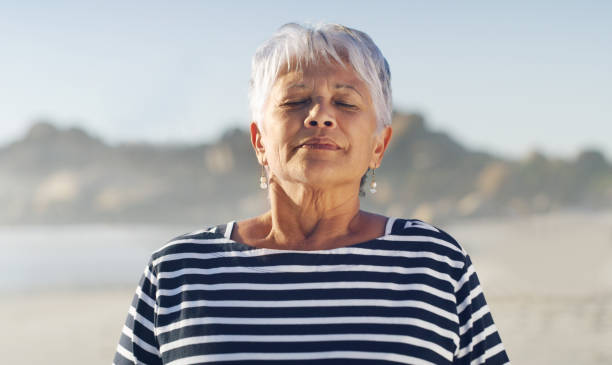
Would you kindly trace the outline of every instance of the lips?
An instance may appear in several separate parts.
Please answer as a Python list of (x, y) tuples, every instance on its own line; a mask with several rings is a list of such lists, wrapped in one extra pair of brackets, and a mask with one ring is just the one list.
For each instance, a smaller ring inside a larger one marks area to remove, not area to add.
[(299, 145), (299, 148), (314, 150), (337, 150), (341, 149), (334, 141), (328, 138), (312, 138)]
[(315, 143), (317, 144), (305, 144), (300, 147), (300, 148), (311, 149), (333, 150), (335, 150), (340, 149), (336, 146), (331, 144), (321, 144)]

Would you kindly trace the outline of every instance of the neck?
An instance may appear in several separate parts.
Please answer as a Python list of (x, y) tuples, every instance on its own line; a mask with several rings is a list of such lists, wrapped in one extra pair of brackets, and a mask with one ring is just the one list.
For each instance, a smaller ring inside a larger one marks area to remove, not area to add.
[(302, 185), (294, 186), (282, 186), (276, 182), (271, 182), (269, 193), (271, 208), (270, 212), (266, 215), (269, 231), (266, 238), (277, 246), (281, 247), (301, 249), (319, 249), (341, 238), (349, 236), (360, 227), (361, 216), (358, 189), (352, 186), (321, 189), (306, 187)]

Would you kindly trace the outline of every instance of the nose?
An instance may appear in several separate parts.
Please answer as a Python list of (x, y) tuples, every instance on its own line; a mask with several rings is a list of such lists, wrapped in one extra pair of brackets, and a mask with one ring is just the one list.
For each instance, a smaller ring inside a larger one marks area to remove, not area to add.
[(307, 128), (334, 128), (336, 125), (336, 121), (333, 115), (328, 112), (327, 108), (323, 107), (320, 103), (314, 105), (304, 123)]
[(310, 120), (308, 123), (309, 126), (314, 127), (323, 126), (327, 127), (331, 127), (335, 124), (332, 121), (328, 120), (325, 121), (321, 123), (319, 121), (315, 120)]

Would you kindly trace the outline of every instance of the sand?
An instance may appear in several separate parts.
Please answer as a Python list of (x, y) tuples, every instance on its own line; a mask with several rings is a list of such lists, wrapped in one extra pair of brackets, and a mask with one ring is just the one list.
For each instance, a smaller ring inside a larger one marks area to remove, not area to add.
[(0, 305), (0, 316), (3, 329), (0, 334), (2, 364), (110, 364), (131, 300), (132, 290), (125, 288), (94, 291), (66, 291), (35, 294), (20, 294), (8, 296), (3, 295)]
[[(456, 223), (444, 228), (462, 243), (471, 255), (502, 338), (513, 363), (530, 365), (553, 364), (612, 364), (612, 214), (555, 213), (556, 214), (498, 220), (484, 220)], [(0, 303), (0, 317), (3, 324), (0, 339), (3, 364), (110, 364), (136, 283), (132, 288), (101, 289), (88, 291), (68, 290), (29, 294), (3, 294)]]
[(504, 343), (513, 364), (579, 364), (583, 365), (612, 364), (612, 212), (594, 214), (588, 213), (567, 212), (535, 216), (472, 221), (452, 224), (446, 229), (468, 250), (481, 281), (483, 289)]

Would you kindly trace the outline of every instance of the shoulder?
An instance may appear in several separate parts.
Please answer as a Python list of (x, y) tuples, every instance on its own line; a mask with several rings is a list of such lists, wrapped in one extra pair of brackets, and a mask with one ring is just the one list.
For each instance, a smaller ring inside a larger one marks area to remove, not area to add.
[(434, 243), (439, 246), (443, 246), (457, 254), (464, 256), (468, 256), (465, 250), (461, 245), (452, 235), (439, 227), (421, 220), (412, 218), (389, 218), (389, 220), (385, 238), (395, 241), (424, 242)]
[(469, 267), (469, 258), (465, 250), (454, 237), (442, 229), (434, 225), (418, 219), (397, 218), (389, 222), (386, 235), (377, 243), (379, 248), (392, 251), (411, 260), (410, 263), (426, 269), (436, 277), (445, 277), (452, 285), (454, 291), (458, 282)]
[(168, 241), (160, 248), (153, 252), (152, 256), (152, 260), (155, 260), (161, 257), (169, 255), (195, 251), (200, 251), (197, 247), (218, 243), (224, 243), (228, 241), (228, 237), (226, 237), (227, 228), (229, 224), (225, 224), (212, 226), (208, 226), (202, 229), (182, 234), (173, 238)]
[(221, 224), (219, 225), (206, 226), (205, 228), (182, 234), (171, 239), (168, 243), (174, 242), (182, 240), (197, 239), (204, 239), (202, 240), (220, 238), (224, 238), (229, 224)]

